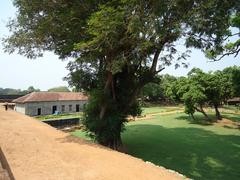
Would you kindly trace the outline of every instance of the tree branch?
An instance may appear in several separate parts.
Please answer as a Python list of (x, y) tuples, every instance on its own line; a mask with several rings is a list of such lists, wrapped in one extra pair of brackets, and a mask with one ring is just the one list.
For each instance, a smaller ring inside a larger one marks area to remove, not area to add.
[(156, 71), (157, 63), (161, 50), (159, 49), (157, 49), (154, 56), (152, 65), (150, 71), (153, 73)]
[(209, 62), (214, 62), (219, 61), (225, 57), (225, 56), (234, 55), (234, 57), (237, 57), (240, 51), (240, 48), (237, 49), (226, 53), (225, 53), (218, 58), (217, 59), (215, 58), (211, 61)]
[(238, 35), (240, 35), (240, 32), (237, 33), (229, 35), (225, 38), (224, 39), (225, 42), (228, 38)]
[(160, 69), (156, 71), (155, 70), (155, 74), (157, 74), (166, 68), (164, 67)]

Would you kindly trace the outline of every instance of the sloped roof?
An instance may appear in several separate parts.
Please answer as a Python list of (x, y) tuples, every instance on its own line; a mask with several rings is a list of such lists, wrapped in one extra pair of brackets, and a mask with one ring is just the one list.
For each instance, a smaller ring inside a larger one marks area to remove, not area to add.
[(56, 101), (75, 101), (88, 100), (88, 96), (84, 95), (83, 93), (75, 92), (33, 92), (31, 93), (21, 97), (14, 100), (13, 101), (13, 102), (18, 103), (37, 102)]

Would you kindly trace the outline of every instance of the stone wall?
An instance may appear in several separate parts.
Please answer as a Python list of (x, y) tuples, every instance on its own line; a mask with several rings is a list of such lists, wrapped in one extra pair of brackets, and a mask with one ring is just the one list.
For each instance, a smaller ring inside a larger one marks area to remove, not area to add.
[(50, 126), (61, 129), (61, 128), (77, 125), (79, 125), (80, 121), (80, 118), (67, 118), (65, 119), (59, 119), (45, 120), (41, 121), (43, 122), (50, 125)]
[(19, 112), (23, 114), (25, 114), (25, 104), (16, 104), (15, 107), (15, 111)]
[(15, 180), (15, 179), (9, 165), (5, 156), (0, 146), (0, 180)]

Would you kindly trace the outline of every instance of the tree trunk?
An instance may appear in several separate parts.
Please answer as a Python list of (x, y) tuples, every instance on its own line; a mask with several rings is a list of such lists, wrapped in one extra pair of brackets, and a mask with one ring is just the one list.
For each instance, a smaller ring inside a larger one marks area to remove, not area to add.
[[(104, 89), (104, 94), (106, 95), (109, 91), (110, 86), (112, 83), (112, 73), (110, 72), (108, 72), (107, 79)], [(100, 115), (99, 113), (99, 117), (101, 120), (104, 116), (107, 108), (107, 103), (104, 102), (101, 108)]]
[(123, 145), (122, 140), (120, 134), (119, 137), (117, 137), (109, 141), (107, 146), (112, 149), (119, 151), (122, 151), (123, 147)]
[(202, 106), (200, 106), (201, 111), (205, 117), (207, 121), (211, 121), (211, 120), (207, 114), (205, 112)]
[(199, 110), (196, 106), (195, 109), (195, 110), (202, 113), (205, 117), (207, 121), (211, 121), (211, 120), (207, 114), (205, 112), (202, 107), (201, 105)]
[(205, 117), (207, 121), (211, 121), (211, 120), (207, 114), (206, 114), (204, 110), (202, 112)]
[[(119, 133), (113, 137), (110, 137), (99, 143), (110, 148), (118, 151), (125, 152), (123, 149), (123, 146), (121, 138), (121, 128), (122, 124), (120, 124), (118, 129), (117, 129), (115, 133)], [(104, 92), (102, 93), (107, 96), (112, 90), (112, 97), (115, 102), (116, 100), (116, 94), (113, 80), (113, 76), (111, 72), (108, 72), (107, 77), (106, 84), (105, 82)], [(109, 105), (107, 102), (103, 102), (101, 109), (100, 108), (99, 119), (102, 121), (104, 121), (104, 117), (106, 113), (107, 109)], [(102, 129), (100, 129), (99, 136), (101, 136), (101, 133)], [(104, 128), (103, 129), (104, 131)]]
[(217, 120), (222, 120), (221, 114), (220, 113), (218, 109), (218, 105), (214, 105), (216, 116)]
[(101, 142), (99, 143), (114, 150), (121, 151), (119, 152), (124, 152), (124, 153), (126, 152), (124, 148), (123, 149), (123, 145), (121, 137), (121, 125), (119, 126), (119, 130), (115, 130), (118, 131), (114, 133), (118, 133), (115, 136), (108, 139), (104, 139), (106, 140), (103, 142)]
[(195, 117), (194, 117), (193, 113), (190, 113), (191, 116), (194, 121), (196, 121)]

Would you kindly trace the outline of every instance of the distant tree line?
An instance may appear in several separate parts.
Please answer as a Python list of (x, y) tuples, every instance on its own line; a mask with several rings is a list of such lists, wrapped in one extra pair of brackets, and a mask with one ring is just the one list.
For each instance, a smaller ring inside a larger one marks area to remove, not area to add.
[(215, 111), (217, 120), (221, 120), (222, 118), (218, 108), (222, 105), (226, 103), (229, 98), (236, 97), (240, 97), (240, 67), (236, 66), (228, 67), (221, 71), (209, 72), (207, 73), (198, 68), (194, 68), (188, 73), (187, 77), (176, 77), (169, 75), (158, 76), (160, 82), (156, 83), (151, 83), (147, 85), (143, 88), (142, 94), (142, 98), (146, 101), (154, 102), (183, 103), (185, 106), (185, 113), (189, 114), (194, 120), (194, 113), (199, 112), (203, 114), (207, 120), (210, 120), (209, 116), (208, 116), (203, 107), (208, 106), (213, 107)]
[(7, 88), (0, 88), (0, 95), (25, 95), (32, 92), (39, 92), (40, 90), (41, 89), (36, 89), (32, 86), (31, 85), (28, 89), (24, 90), (19, 89)]
[[(31, 87), (27, 87), (29, 88), (25, 90), (18, 89), (8, 88), (0, 88), (0, 95), (24, 95), (34, 92), (39, 92), (42, 90), (32, 87), (34, 86), (29, 86)], [(54, 87), (47, 90), (49, 92), (70, 92), (69, 88), (65, 86), (56, 86), (58, 87)]]

